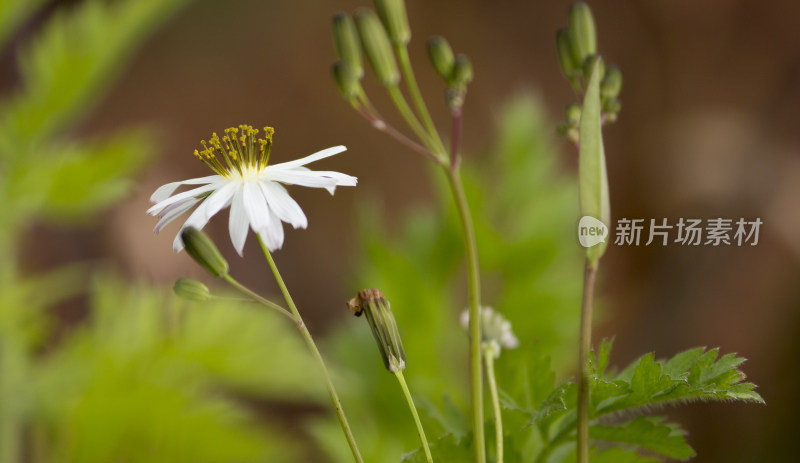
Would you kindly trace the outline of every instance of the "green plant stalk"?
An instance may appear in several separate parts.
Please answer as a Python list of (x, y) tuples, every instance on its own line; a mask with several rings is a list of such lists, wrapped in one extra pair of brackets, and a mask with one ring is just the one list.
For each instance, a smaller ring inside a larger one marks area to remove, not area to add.
[(592, 263), (587, 258), (584, 275), (582, 307), (581, 312), (578, 367), (578, 392), (577, 415), (577, 463), (589, 463), (589, 425), (590, 383), (589, 354), (591, 347), (591, 339), (592, 317), (595, 281), (598, 267), (597, 262)]
[(422, 96), (415, 77), (406, 45), (396, 44), (394, 48), (397, 55), (402, 73), (412, 101), (420, 117), (425, 128), (430, 135), (433, 144), (432, 148), (435, 153), (444, 153), (445, 150), (429, 112)]
[(483, 403), (483, 387), (481, 334), (480, 299), (480, 279), (477, 247), (473, 224), (458, 166), (444, 169), (455, 201), (463, 233), (468, 271), (470, 357), (472, 390), (473, 428), (476, 462), (482, 463), (486, 462), (485, 450), (484, 414)]
[(398, 369), (394, 373), (402, 389), (410, 410), (414, 419), (415, 423), (426, 457), (427, 463), (432, 463), (433, 461), (429, 445), (416, 408), (405, 380), (402, 370)]
[[(222, 278), (236, 289), (245, 294), (254, 300), (266, 306), (267, 307), (275, 310), (287, 317), (295, 323), (299, 323), (302, 322), (284, 308), (277, 304), (264, 298), (243, 285), (229, 275), (225, 274)], [(216, 298), (220, 300), (225, 298)]]
[(329, 394), (341, 426), (349, 445), (355, 461), (358, 463), (364, 463), (345, 414), (338, 395), (322, 356), (318, 349), (299, 312), (285, 284), (269, 251), (261, 238), (259, 236), (259, 242), (277, 283), (293, 315), (297, 322), (297, 326), (309, 349), (319, 364), (326, 382)]
[(496, 463), (503, 463), (503, 431), (502, 418), (496, 381), (494, 370), (494, 352), (484, 352), (484, 356), (486, 365), (486, 372), (495, 421), (496, 453)]
[(399, 87), (395, 85), (387, 87), (389, 95), (395, 105), (403, 118), (415, 134), (429, 149), (436, 158), (438, 162), (441, 162), (441, 153), (431, 148), (433, 146), (432, 135), (422, 126), (411, 108), (408, 104)]

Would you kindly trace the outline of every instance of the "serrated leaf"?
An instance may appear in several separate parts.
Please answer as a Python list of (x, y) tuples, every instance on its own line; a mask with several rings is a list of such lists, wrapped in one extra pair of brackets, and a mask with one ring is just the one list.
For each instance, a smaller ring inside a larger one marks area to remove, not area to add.
[(660, 461), (655, 458), (643, 456), (634, 451), (627, 450), (617, 447), (601, 451), (592, 454), (591, 463), (657, 463)]
[(590, 429), (590, 438), (595, 439), (609, 441), (633, 445), (659, 453), (668, 457), (683, 460), (696, 456), (695, 452), (686, 442), (681, 431), (674, 426), (661, 424), (662, 418), (651, 418), (640, 416), (629, 422), (616, 426), (593, 425)]
[(458, 406), (449, 394), (443, 394), (441, 408), (428, 398), (423, 396), (419, 396), (415, 399), (418, 408), (425, 411), (429, 417), (438, 423), (446, 433), (453, 435), (458, 441), (467, 434), (469, 430), (469, 419)]
[(596, 375), (600, 378), (604, 377), (609, 362), (610, 352), (613, 346), (614, 338), (609, 339), (607, 338), (602, 341), (599, 350), (596, 355), (596, 367), (595, 371)]
[[(471, 463), (474, 459), (471, 435), (466, 438), (458, 439), (455, 436), (448, 434), (437, 440), (429, 443), (433, 461), (453, 463)], [(426, 463), (427, 461), (424, 451), (421, 448), (402, 456), (402, 462), (407, 463)]]

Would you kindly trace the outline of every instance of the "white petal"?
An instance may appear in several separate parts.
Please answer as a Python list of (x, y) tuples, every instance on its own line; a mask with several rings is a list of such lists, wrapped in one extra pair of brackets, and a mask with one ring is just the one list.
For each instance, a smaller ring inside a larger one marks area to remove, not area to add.
[(218, 175), (213, 175), (206, 177), (198, 178), (177, 182), (172, 182), (161, 186), (151, 195), (150, 200), (151, 202), (156, 203), (164, 200), (170, 196), (179, 186), (184, 185), (206, 184), (214, 182), (222, 177)]
[(249, 223), (243, 202), (243, 189), (237, 189), (234, 193), (231, 203), (231, 207), (229, 221), (229, 232), (233, 246), (239, 255), (243, 256), (243, 250), (249, 228)]
[(294, 169), (280, 170), (269, 170), (269, 166), (262, 179), (303, 186), (317, 188), (325, 188), (333, 195), (336, 186), (355, 186), (358, 178), (333, 171), (318, 171)]
[(260, 233), (268, 228), (270, 220), (269, 208), (265, 197), (257, 182), (245, 182), (243, 189), (243, 203), (251, 226), (255, 232)]
[(207, 205), (205, 210), (206, 214), (206, 219), (209, 219), (216, 214), (222, 209), (226, 207), (230, 204), (235, 191), (241, 185), (231, 182), (223, 186), (214, 192), (207, 198), (205, 202)]
[(159, 202), (147, 210), (147, 213), (151, 215), (156, 215), (158, 214), (167, 207), (180, 201), (194, 197), (200, 196), (206, 193), (214, 190), (223, 185), (218, 182), (203, 186), (177, 194)]
[(259, 232), (259, 235), (270, 252), (281, 249), (284, 239), (284, 232), (281, 220), (278, 217), (271, 209), (268, 215), (269, 219), (268, 228), (263, 231)]
[(291, 161), (270, 166), (271, 168), (278, 169), (288, 169), (308, 164), (312, 162), (338, 154), (346, 150), (346, 147), (341, 145), (322, 150), (306, 157)]
[(289, 194), (283, 186), (276, 182), (262, 181), (260, 184), (268, 203), (270, 209), (279, 219), (292, 225), (295, 229), (300, 228), (306, 228), (308, 224), (307, 218), (298, 204)]
[(207, 198), (198, 207), (186, 220), (179, 231), (173, 243), (173, 249), (175, 252), (179, 252), (185, 247), (181, 237), (183, 230), (190, 227), (200, 230), (208, 223), (210, 216), (206, 213), (209, 203)]
[(167, 208), (159, 215), (160, 219), (154, 229), (154, 233), (158, 234), (165, 226), (196, 205), (201, 200), (193, 198), (172, 205)]

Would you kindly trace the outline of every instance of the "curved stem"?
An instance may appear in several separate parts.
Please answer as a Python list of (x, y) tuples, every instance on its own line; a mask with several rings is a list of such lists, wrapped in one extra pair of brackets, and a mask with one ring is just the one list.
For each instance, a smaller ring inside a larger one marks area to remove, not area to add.
[(434, 151), (445, 152), (444, 148), (432, 119), (422, 96), (415, 77), (406, 45), (397, 44), (394, 48), (397, 55), (404, 78), (412, 101), (422, 121), (422, 123), (427, 131), (434, 145)]
[(432, 463), (433, 461), (428, 442), (423, 428), (420, 419), (404, 377), (402, 369), (394, 372), (402, 389), (410, 410), (413, 416), (417, 429), (426, 457), (427, 463)]
[(390, 97), (401, 115), (414, 133), (432, 153), (438, 158), (442, 156), (442, 150), (437, 149), (434, 144), (429, 133), (422, 126), (397, 85), (386, 87)]
[(495, 357), (493, 349), (485, 352), (486, 372), (493, 409), (495, 421), (496, 453), (496, 463), (503, 463), (503, 430), (501, 410), (500, 405), (494, 370), (494, 361)]
[(590, 374), (588, 358), (591, 347), (591, 331), (594, 291), (597, 269), (597, 264), (592, 265), (588, 259), (585, 264), (583, 295), (580, 328), (580, 337), (578, 367), (578, 393), (577, 416), (577, 445), (578, 463), (589, 463), (589, 424)]
[(259, 236), (259, 242), (277, 283), (293, 315), (297, 322), (297, 326), (309, 349), (319, 364), (326, 382), (329, 394), (344, 433), (349, 445), (355, 461), (359, 463), (364, 463), (346, 417), (334, 385), (323, 359), (294, 302), (282, 278), (268, 249)]
[(243, 285), (229, 275), (225, 274), (222, 278), (232, 286), (252, 299), (266, 306), (267, 307), (275, 310), (291, 319), (293, 322), (298, 323), (299, 321), (297, 318), (284, 308), (277, 304), (264, 298)]
[(445, 168), (448, 180), (456, 205), (464, 237), (464, 241), (468, 271), (470, 356), (472, 389), (471, 393), (473, 414), (473, 428), (476, 462), (485, 463), (485, 446), (482, 363), (480, 301), (480, 280), (477, 247), (471, 215), (464, 190), (459, 170), (456, 165), (451, 168)]

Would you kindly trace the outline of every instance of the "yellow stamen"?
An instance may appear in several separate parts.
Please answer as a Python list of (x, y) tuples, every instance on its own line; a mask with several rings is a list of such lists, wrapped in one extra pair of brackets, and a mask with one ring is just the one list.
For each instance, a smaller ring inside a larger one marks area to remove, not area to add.
[(231, 127), (224, 130), (224, 135), (220, 138), (215, 131), (209, 140), (201, 140), (202, 150), (194, 150), (194, 155), (215, 172), (223, 177), (230, 178), (260, 171), (267, 166), (270, 154), (274, 129), (270, 127), (264, 127), (264, 138), (257, 137), (260, 131), (249, 125), (242, 124), (237, 127)]

